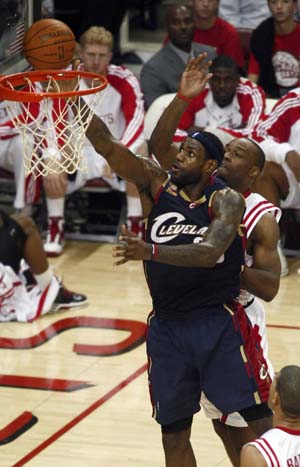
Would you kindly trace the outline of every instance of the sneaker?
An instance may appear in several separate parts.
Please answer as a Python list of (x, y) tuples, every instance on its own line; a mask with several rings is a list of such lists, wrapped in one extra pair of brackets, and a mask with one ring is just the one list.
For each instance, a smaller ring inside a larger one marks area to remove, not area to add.
[(79, 307), (86, 304), (88, 300), (86, 295), (76, 293), (76, 292), (69, 291), (62, 283), (60, 287), (60, 288), (53, 304), (51, 308), (51, 311), (57, 311), (61, 309), (67, 309), (72, 308)]
[(46, 241), (44, 244), (44, 249), (48, 257), (55, 257), (61, 255), (63, 250), (64, 240), (64, 219), (61, 217), (49, 217), (48, 219), (47, 234)]
[(127, 219), (126, 223), (128, 230), (129, 230), (134, 233), (140, 238), (143, 238), (144, 228), (144, 221), (142, 217), (138, 216), (129, 216)]
[(286, 277), (289, 273), (288, 265), (286, 257), (285, 257), (283, 252), (282, 249), (280, 242), (278, 244), (278, 252), (280, 260), (281, 266), (281, 277)]

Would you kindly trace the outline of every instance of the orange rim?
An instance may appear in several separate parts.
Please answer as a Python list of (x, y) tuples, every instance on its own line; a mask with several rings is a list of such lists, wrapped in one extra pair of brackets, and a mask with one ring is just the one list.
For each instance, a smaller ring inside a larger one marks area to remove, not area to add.
[[(45, 98), (50, 98), (54, 99), (61, 98), (68, 98), (76, 96), (84, 96), (102, 91), (108, 84), (107, 80), (104, 76), (89, 72), (74, 70), (65, 71), (55, 70), (39, 70), (37, 71), (23, 72), (10, 75), (0, 75), (0, 99), (5, 100), (21, 102), (39, 102)], [(16, 87), (28, 86), (28, 82), (34, 83), (38, 82), (42, 82), (52, 78), (58, 81), (67, 80), (78, 77), (101, 81), (100, 84), (92, 88), (85, 90), (80, 90), (64, 92), (35, 92), (29, 90), (25, 91), (17, 89), (12, 89), (11, 86)]]

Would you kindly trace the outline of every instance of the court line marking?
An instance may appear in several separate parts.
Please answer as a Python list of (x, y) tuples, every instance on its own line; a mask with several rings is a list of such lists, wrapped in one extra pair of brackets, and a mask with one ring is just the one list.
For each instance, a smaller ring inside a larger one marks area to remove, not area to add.
[(40, 444), (30, 452), (10, 467), (21, 467), (23, 466), (32, 459), (54, 442), (84, 419), (119, 392), (147, 370), (147, 363), (146, 363), (124, 380), (112, 389), (82, 412)]
[[(22, 467), (29, 461), (35, 457), (41, 452), (58, 439), (64, 434), (70, 430), (85, 418), (106, 402), (112, 397), (128, 385), (147, 370), (147, 363), (146, 363), (127, 378), (121, 382), (111, 390), (91, 405), (63, 427), (56, 432), (26, 455), (10, 467)], [(290, 329), (294, 329), (299, 330), (300, 328), (299, 326), (291, 326), (268, 324), (267, 327)]]

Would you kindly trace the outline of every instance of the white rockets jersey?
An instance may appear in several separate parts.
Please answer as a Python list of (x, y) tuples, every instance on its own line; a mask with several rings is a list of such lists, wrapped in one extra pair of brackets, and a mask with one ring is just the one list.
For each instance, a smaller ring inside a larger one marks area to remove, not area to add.
[[(300, 151), (300, 87), (299, 87), (292, 90), (280, 99), (278, 101), (273, 108), (271, 113), (265, 116), (257, 123), (251, 136), (257, 141), (261, 143), (267, 159), (276, 162), (282, 162), (285, 158), (286, 153), (291, 150)], [(274, 154), (271, 153), (275, 153), (277, 159), (274, 159)]]
[[(243, 218), (243, 224), (246, 230), (246, 239), (250, 238), (251, 233), (263, 215), (269, 212), (272, 212), (277, 222), (279, 222), (281, 215), (281, 210), (276, 206), (257, 193), (253, 193), (249, 191), (244, 194), (246, 202), (246, 209)], [(240, 294), (238, 299), (240, 303), (245, 304), (250, 301), (254, 296), (245, 290), (241, 290)], [(246, 266), (251, 267), (253, 263), (253, 257), (247, 253), (245, 253), (245, 262)]]
[(213, 97), (209, 84), (206, 87), (199, 95), (195, 97), (184, 113), (181, 119), (173, 140), (180, 143), (186, 136), (189, 129), (194, 126), (198, 126), (202, 128), (217, 128), (236, 129), (245, 137), (249, 136), (255, 126), (263, 116), (265, 108), (265, 95), (263, 90), (245, 78), (240, 78), (235, 95), (231, 103), (225, 107), (219, 107)]
[[(10, 138), (18, 134), (18, 130), (16, 130), (11, 120), (10, 119), (7, 109), (7, 102), (5, 101), (0, 101), (0, 139), (5, 138)], [(20, 112), (21, 114), (21, 110), (20, 108)]]
[(281, 426), (277, 426), (262, 435), (261, 437), (247, 444), (255, 446), (263, 456), (268, 467), (296, 467), (300, 466), (300, 430), (293, 430)]
[[(136, 151), (135, 143), (143, 135), (144, 123), (144, 104), (143, 97), (138, 80), (132, 72), (123, 66), (109, 65), (107, 69), (107, 74), (108, 86), (103, 90), (99, 106), (93, 109), (96, 115), (102, 119), (107, 126), (114, 137), (120, 141), (134, 152)], [(86, 83), (82, 79), (80, 85), (80, 89), (87, 89)], [(84, 145), (92, 145), (86, 137)], [(87, 103), (91, 100), (88, 95), (84, 97)]]

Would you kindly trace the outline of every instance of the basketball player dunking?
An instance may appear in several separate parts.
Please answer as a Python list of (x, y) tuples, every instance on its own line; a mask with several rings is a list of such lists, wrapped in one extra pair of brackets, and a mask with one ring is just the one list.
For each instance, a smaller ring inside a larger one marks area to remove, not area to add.
[[(280, 210), (257, 193), (251, 193), (251, 185), (264, 166), (264, 155), (260, 148), (253, 142), (244, 138), (232, 141), (225, 149), (225, 154), (223, 162), (218, 170), (218, 175), (226, 181), (228, 185), (244, 195), (246, 203), (246, 208), (243, 219), (246, 230), (247, 242), (246, 267), (242, 275), (242, 285), (244, 290), (240, 293), (239, 300), (244, 306), (248, 316), (255, 330), (258, 334), (264, 351), (264, 355), (261, 365), (261, 376), (266, 377), (269, 371), (273, 376), (273, 370), (267, 357), (267, 346), (264, 308), (255, 295), (267, 301), (271, 300), (276, 295), (279, 285), (280, 262), (277, 250), (279, 231), (276, 221), (278, 222), (280, 217)], [(243, 444), (253, 438), (253, 432), (247, 428), (247, 424), (238, 413), (225, 416), (210, 403), (203, 394), (201, 403), (206, 415), (213, 420), (214, 427), (217, 433), (222, 439), (233, 465), (237, 467), (240, 465), (240, 452)], [(184, 104), (175, 99), (162, 116), (151, 138), (150, 143), (152, 151), (164, 168), (171, 168), (177, 153), (177, 148), (172, 145), (172, 136), (175, 132), (177, 124), (184, 109)], [(262, 431), (267, 429), (268, 421), (264, 429), (262, 423)]]
[[(144, 213), (148, 220), (147, 235), (150, 241), (139, 259), (144, 259), (147, 278), (153, 302), (153, 312), (150, 317), (147, 344), (150, 386), (154, 417), (162, 425), (162, 435), (167, 467), (176, 465), (197, 466), (190, 442), (190, 435), (193, 416), (199, 409), (199, 399), (203, 389), (213, 403), (226, 413), (237, 411), (241, 413), (256, 433), (261, 433), (261, 419), (267, 419), (271, 427), (271, 412), (266, 403), (269, 386), (269, 379), (260, 380), (258, 363), (262, 358), (261, 350), (247, 322), (244, 310), (234, 299), (238, 296), (240, 285), (240, 272), (245, 259), (239, 227), (244, 209), (244, 198), (211, 176), (223, 159), (223, 146), (215, 136), (204, 132), (191, 133), (177, 155), (170, 174), (150, 161), (137, 157), (113, 138), (107, 127), (98, 117), (94, 116), (86, 134), (97, 152), (104, 156), (114, 171), (120, 176), (137, 184), (141, 197)], [(203, 89), (209, 78), (203, 55), (190, 62), (186, 69), (181, 91), (175, 99), (184, 107), (194, 92)], [(123, 253), (131, 248), (129, 243), (116, 247), (115, 255), (123, 258), (116, 263), (125, 262)], [(250, 359), (246, 368), (240, 349), (247, 343), (248, 348), (243, 350), (243, 355)], [(258, 354), (252, 354), (255, 348)]]

